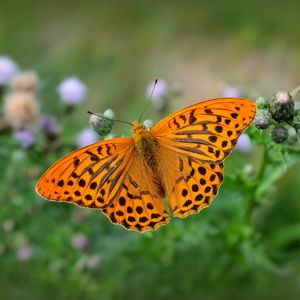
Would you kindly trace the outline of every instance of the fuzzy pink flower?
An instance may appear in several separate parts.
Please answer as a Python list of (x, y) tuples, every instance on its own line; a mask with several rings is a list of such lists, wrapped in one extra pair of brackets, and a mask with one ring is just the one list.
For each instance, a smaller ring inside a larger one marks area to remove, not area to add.
[[(158, 80), (152, 95), (151, 101), (153, 104), (155, 108), (159, 109), (163, 108), (166, 102), (168, 95), (170, 91), (169, 85), (166, 80), (160, 79), (162, 80)], [(150, 82), (152, 83), (149, 83), (146, 89), (146, 95), (147, 99), (150, 97), (154, 86), (154, 82)]]
[(223, 87), (222, 96), (225, 97), (240, 97), (240, 90), (236, 87), (230, 85), (226, 85)]
[(34, 134), (31, 131), (27, 130), (22, 130), (14, 132), (14, 136), (16, 140), (18, 140), (23, 148), (28, 148), (35, 144), (36, 142), (36, 138)]
[(82, 251), (86, 249), (88, 245), (88, 241), (85, 235), (78, 233), (73, 236), (71, 241), (74, 248), (75, 248)]
[(251, 141), (249, 137), (246, 133), (243, 133), (239, 138), (237, 142), (236, 149), (241, 152), (246, 154), (251, 152), (252, 148)]
[(86, 94), (86, 89), (87, 91), (86, 85), (82, 82), (76, 77), (71, 77), (62, 81), (59, 86), (58, 89), (59, 94), (62, 101), (69, 105), (73, 106), (77, 106), (78, 105), (82, 102), (84, 101)]
[(0, 85), (3, 85), (8, 84), (13, 77), (18, 71), (18, 67), (16, 63), (11, 59), (8, 57), (4, 56), (0, 56)]
[(20, 261), (28, 261), (32, 259), (34, 252), (32, 246), (28, 244), (23, 244), (25, 245), (21, 245), (17, 252), (17, 256)]
[(84, 128), (77, 136), (76, 141), (76, 145), (81, 148), (86, 146), (97, 142), (98, 140), (98, 136), (93, 130), (89, 128)]

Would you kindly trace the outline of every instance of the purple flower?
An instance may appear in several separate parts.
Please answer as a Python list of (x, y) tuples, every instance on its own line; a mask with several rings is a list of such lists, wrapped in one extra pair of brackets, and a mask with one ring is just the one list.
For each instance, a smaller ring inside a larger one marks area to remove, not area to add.
[(9, 83), (12, 78), (18, 71), (18, 67), (16, 63), (8, 57), (4, 56), (1, 56), (0, 59), (0, 85), (4, 85), (8, 83)]
[(86, 95), (86, 85), (82, 82), (76, 77), (71, 77), (62, 81), (59, 86), (58, 89), (59, 94), (62, 100), (67, 104), (73, 106), (79, 105), (84, 99)]
[[(155, 108), (160, 109), (162, 109), (164, 106), (166, 102), (168, 94), (169, 94), (169, 85), (166, 81), (162, 79), (163, 80), (158, 80), (152, 95), (152, 102)], [(147, 86), (146, 90), (146, 94), (147, 100), (151, 95), (152, 91), (154, 87), (154, 82), (152, 82)]]
[(20, 261), (30, 261), (33, 256), (33, 250), (32, 246), (31, 246), (27, 244), (23, 244), (25, 245), (21, 245), (17, 252), (17, 256)]
[(251, 152), (252, 148), (251, 141), (248, 135), (244, 133), (239, 137), (239, 138), (237, 142), (236, 149), (242, 153), (246, 153), (244, 154)]
[(230, 85), (226, 85), (223, 87), (222, 96), (225, 97), (239, 97), (240, 95), (240, 90), (236, 87)]
[(75, 234), (72, 238), (71, 242), (75, 249), (81, 250), (85, 250), (86, 249), (88, 245), (88, 241), (85, 235), (78, 233), (80, 234)]
[(98, 136), (93, 130), (89, 128), (85, 128), (77, 135), (76, 142), (77, 146), (81, 148), (86, 146), (97, 142), (98, 140)]
[(27, 130), (19, 130), (21, 131), (16, 131), (14, 134), (14, 136), (20, 143), (23, 148), (28, 148), (33, 145), (34, 145), (36, 141), (36, 137), (35, 136), (31, 131)]
[(43, 116), (41, 121), (41, 125), (42, 129), (48, 137), (57, 137), (60, 133), (60, 129), (58, 124), (56, 118), (50, 115), (46, 116)]

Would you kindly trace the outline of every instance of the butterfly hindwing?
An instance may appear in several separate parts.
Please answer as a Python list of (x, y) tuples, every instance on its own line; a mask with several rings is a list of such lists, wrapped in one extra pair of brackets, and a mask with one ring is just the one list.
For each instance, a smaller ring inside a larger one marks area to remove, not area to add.
[[(179, 154), (172, 150), (161, 148), (160, 151), (160, 163), (164, 171), (162, 178), (164, 184), (169, 205), (174, 217), (185, 218), (190, 214), (194, 214), (206, 207), (208, 207), (216, 196), (219, 188), (223, 181), (223, 163), (206, 163), (185, 155)], [(173, 168), (168, 168), (169, 164), (173, 166)]]
[(153, 172), (137, 154), (135, 153), (133, 161), (121, 185), (120, 193), (113, 203), (103, 211), (113, 223), (118, 223), (124, 226), (125, 228), (141, 232), (148, 230), (155, 230), (160, 226), (168, 223), (170, 218), (163, 200), (163, 196), (160, 190), (159, 185), (155, 184), (155, 176)]

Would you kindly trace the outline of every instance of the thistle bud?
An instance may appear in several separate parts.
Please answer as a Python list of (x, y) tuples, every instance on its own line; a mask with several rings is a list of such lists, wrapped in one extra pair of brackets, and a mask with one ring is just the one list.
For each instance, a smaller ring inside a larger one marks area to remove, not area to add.
[(254, 124), (256, 128), (261, 129), (266, 129), (270, 126), (272, 118), (270, 112), (266, 109), (258, 109), (254, 120)]
[(257, 108), (260, 109), (264, 109), (268, 108), (268, 103), (267, 99), (263, 97), (259, 97), (256, 101)]
[(146, 119), (143, 123), (144, 126), (149, 130), (153, 127), (154, 123), (155, 122), (151, 119)]
[(288, 92), (282, 91), (278, 91), (273, 98), (270, 105), (270, 111), (274, 120), (278, 122), (282, 122), (286, 121), (288, 122), (293, 120), (294, 114), (294, 102), (291, 96)]
[(288, 132), (286, 128), (281, 125), (278, 125), (272, 130), (271, 135), (272, 140), (276, 143), (282, 143), (286, 141), (288, 137)]
[(115, 122), (113, 119), (115, 115), (113, 111), (111, 109), (107, 109), (102, 115), (102, 113), (92, 114), (89, 121), (90, 127), (97, 133), (102, 136), (104, 136), (110, 133)]

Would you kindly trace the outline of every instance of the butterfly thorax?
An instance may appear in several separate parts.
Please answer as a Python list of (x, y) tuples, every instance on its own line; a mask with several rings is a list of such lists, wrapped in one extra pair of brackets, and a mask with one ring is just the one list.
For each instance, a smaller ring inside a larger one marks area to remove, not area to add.
[(132, 121), (133, 129), (133, 134), (134, 144), (136, 149), (138, 153), (145, 161), (151, 168), (155, 168), (157, 165), (157, 163), (155, 159), (155, 155), (157, 146), (157, 143), (150, 131), (147, 130), (145, 126), (140, 123), (136, 121)]

